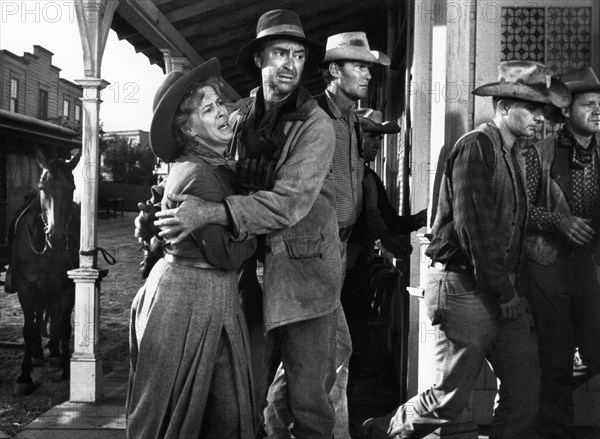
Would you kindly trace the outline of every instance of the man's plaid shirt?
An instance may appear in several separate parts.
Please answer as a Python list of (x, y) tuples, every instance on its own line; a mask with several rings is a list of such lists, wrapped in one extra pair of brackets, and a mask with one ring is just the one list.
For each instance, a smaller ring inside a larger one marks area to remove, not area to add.
[(517, 163), (513, 145), (506, 145), (496, 124), (491, 123), (482, 125), (459, 139), (447, 157), (438, 204), (438, 210), (432, 233), (434, 237), (426, 252), (433, 261), (457, 264), (472, 264), (478, 286), (504, 303), (510, 301), (515, 295), (514, 280), (522, 253), (527, 207), (527, 202), (523, 178)]

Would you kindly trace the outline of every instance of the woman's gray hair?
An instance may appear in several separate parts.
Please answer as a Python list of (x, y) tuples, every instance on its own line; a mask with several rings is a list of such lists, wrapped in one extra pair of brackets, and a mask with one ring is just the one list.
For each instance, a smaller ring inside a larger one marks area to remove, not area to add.
[(174, 116), (172, 124), (172, 128), (176, 140), (177, 150), (175, 151), (176, 157), (180, 156), (186, 148), (196, 143), (195, 137), (189, 131), (190, 116), (196, 110), (203, 100), (205, 95), (202, 88), (207, 86), (213, 88), (221, 98), (224, 96), (222, 79), (215, 77), (211, 77), (192, 85), (186, 94), (182, 99)]

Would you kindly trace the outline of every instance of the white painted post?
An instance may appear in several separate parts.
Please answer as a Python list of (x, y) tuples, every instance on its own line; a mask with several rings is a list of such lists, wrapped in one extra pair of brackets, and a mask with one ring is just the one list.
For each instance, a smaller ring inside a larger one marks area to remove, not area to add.
[(81, 200), (80, 268), (68, 272), (69, 277), (74, 280), (76, 288), (74, 337), (75, 341), (74, 351), (71, 361), (70, 399), (74, 402), (95, 402), (103, 396), (103, 387), (102, 358), (99, 348), (100, 301), (100, 281), (108, 271), (97, 269), (97, 231), (96, 227), (99, 172), (99, 127), (100, 91), (107, 86), (108, 82), (102, 79), (100, 74), (102, 57), (114, 11), (118, 5), (117, 0), (77, 0), (75, 7), (84, 55), (84, 67), (85, 79), (75, 81), (83, 87), (82, 169), (84, 182)]
[[(429, 214), (434, 200), (434, 173), (441, 148), (444, 144), (453, 143), (469, 126), (469, 93), (456, 97), (447, 95), (455, 80), (468, 87), (471, 49), (470, 31), (473, 25), (470, 13), (473, 7), (472, 2), (465, 0), (453, 1), (452, 7), (460, 7), (460, 20), (450, 14), (448, 0), (416, 0), (414, 14), (414, 45), (413, 80), (416, 91), (412, 99), (413, 129), (412, 133), (413, 143), (413, 189), (411, 194), (413, 209), (418, 211), (425, 204), (429, 204)], [(430, 324), (421, 300), (418, 316), (411, 314), (411, 324), (418, 323), (418, 391), (423, 391), (433, 384), (431, 367), (435, 345), (437, 328)], [(473, 410), (466, 410), (455, 422), (443, 426), (428, 438), (477, 439), (477, 427), (473, 422)], [(411, 282), (413, 286), (426, 284), (429, 259), (423, 254), (428, 242), (424, 237), (419, 236), (419, 259), (411, 258)], [(415, 389), (414, 381), (409, 383), (410, 390)]]

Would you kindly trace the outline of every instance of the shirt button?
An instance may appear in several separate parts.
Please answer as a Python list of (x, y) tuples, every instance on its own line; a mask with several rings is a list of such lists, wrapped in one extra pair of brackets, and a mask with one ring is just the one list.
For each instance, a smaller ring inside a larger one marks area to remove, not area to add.
[(506, 249), (505, 252), (508, 254), (510, 251), (510, 249)]
[(514, 223), (513, 221), (511, 224), (512, 227), (515, 227), (516, 225), (515, 221)]

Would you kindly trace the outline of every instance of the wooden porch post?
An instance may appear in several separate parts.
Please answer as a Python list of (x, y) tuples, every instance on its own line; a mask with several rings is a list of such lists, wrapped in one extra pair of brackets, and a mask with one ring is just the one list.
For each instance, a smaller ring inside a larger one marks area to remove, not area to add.
[(84, 69), (85, 79), (75, 81), (83, 87), (82, 169), (84, 185), (82, 193), (81, 214), (80, 268), (69, 271), (69, 276), (76, 283), (75, 316), (74, 334), (75, 342), (74, 351), (71, 362), (70, 400), (76, 402), (95, 402), (103, 396), (102, 356), (99, 350), (99, 313), (100, 283), (107, 270), (98, 270), (97, 265), (97, 231), (96, 227), (99, 168), (99, 126), (100, 92), (109, 83), (101, 78), (101, 62), (114, 11), (118, 5), (118, 0), (77, 0), (75, 9), (84, 53)]
[[(472, 80), (469, 74), (473, 58), (473, 2), (469, 0), (459, 0), (451, 2), (444, 0), (427, 1), (417, 0), (415, 4), (414, 27), (413, 99), (413, 169), (413, 190), (411, 194), (413, 205), (418, 206), (428, 199), (430, 214), (437, 200), (434, 191), (434, 177), (442, 146), (451, 145), (470, 127), (469, 121), (472, 116), (470, 93)], [(421, 302), (418, 332), (419, 339), (418, 356), (418, 391), (423, 391), (432, 384), (432, 363), (437, 329), (431, 325)], [(444, 425), (428, 438), (474, 439), (478, 437), (477, 427), (474, 423), (473, 408), (471, 404), (453, 423)], [(423, 254), (429, 240), (419, 235), (419, 259), (411, 260), (411, 285), (422, 285), (426, 284), (429, 259)], [(414, 289), (419, 295), (423, 290)]]

